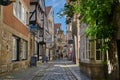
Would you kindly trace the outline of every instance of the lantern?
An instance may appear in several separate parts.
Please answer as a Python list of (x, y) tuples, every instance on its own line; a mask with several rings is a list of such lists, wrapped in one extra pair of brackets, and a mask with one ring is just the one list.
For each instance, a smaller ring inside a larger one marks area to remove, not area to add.
[(0, 0), (0, 5), (7, 6), (11, 3), (17, 1), (15, 0)]

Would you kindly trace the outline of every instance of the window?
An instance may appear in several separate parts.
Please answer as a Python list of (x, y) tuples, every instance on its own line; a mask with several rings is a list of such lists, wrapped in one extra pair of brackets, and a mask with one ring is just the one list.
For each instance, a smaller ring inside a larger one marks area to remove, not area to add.
[(21, 19), (24, 23), (25, 21), (25, 19), (26, 15), (25, 10), (23, 6), (23, 5), (22, 3), (21, 10)]
[(90, 43), (88, 39), (86, 37), (86, 59), (89, 59), (90, 55)]
[(80, 46), (80, 59), (81, 61), (84, 60), (84, 53), (85, 49), (84, 51), (84, 36), (81, 36), (80, 45), (83, 45), (83, 46)]
[(72, 31), (72, 23), (69, 23), (67, 26), (67, 31)]
[(17, 2), (13, 3), (13, 13), (20, 21), (26, 25), (28, 20), (28, 13), (25, 9), (24, 5), (20, 2), (15, 1)]
[(15, 16), (19, 16), (17, 14), (17, 3), (15, 1), (13, 4), (13, 12)]
[(18, 18), (21, 19), (22, 15), (21, 17), (22, 13), (22, 6), (20, 2), (19, 1), (18, 8)]
[(20, 47), (20, 39), (17, 37), (13, 36), (13, 53), (12, 60), (14, 61), (18, 61), (19, 59)]
[(86, 51), (85, 53), (86, 47), (86, 40), (84, 34), (83, 37), (83, 41), (82, 39), (83, 45), (83, 50), (82, 48), (83, 52), (83, 58), (85, 61), (86, 57)]
[(27, 55), (28, 51), (27, 47), (28, 49), (27, 42), (28, 41), (23, 40), (23, 44), (22, 53), (22, 60), (26, 60), (27, 58), (28, 53)]
[(25, 13), (24, 21), (25, 20), (24, 22), (26, 25), (29, 24), (29, 14), (30, 13), (26, 12)]
[(32, 54), (33, 50), (32, 52), (33, 48), (33, 44), (32, 46), (33, 43), (33, 40), (31, 38), (30, 41), (30, 51)]
[(35, 54), (33, 55), (37, 55), (37, 42), (35, 42)]
[(101, 60), (102, 58), (102, 53), (101, 55), (100, 49), (102, 45), (102, 40), (97, 40), (96, 43), (96, 60)]

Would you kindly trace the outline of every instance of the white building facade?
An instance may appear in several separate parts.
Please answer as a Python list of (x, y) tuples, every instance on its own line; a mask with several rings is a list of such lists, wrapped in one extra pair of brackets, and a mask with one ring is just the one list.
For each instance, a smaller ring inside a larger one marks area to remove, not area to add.
[(54, 12), (52, 6), (49, 6), (47, 7), (46, 8), (47, 21), (48, 31), (48, 35), (46, 41), (46, 54), (49, 58), (49, 60), (52, 60), (53, 59), (54, 51), (54, 47), (53, 49), (54, 45)]

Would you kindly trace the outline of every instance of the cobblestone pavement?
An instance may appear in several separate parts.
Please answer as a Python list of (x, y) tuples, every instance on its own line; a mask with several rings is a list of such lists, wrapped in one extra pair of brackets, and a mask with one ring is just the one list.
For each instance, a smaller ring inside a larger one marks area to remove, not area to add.
[[(24, 70), (19, 71), (4, 75), (5, 76), (0, 77), (0, 80), (90, 80), (86, 77), (81, 73), (80, 72), (77, 68), (80, 68), (78, 67), (73, 67), (69, 68), (71, 67), (69, 66), (74, 64), (64, 59), (63, 60), (61, 59), (62, 60), (51, 61), (47, 63), (43, 63), (41, 64), (36, 67), (29, 68)], [(76, 77), (75, 73), (77, 73), (77, 76), (79, 77)]]
[(51, 64), (46, 68), (45, 69), (40, 71), (33, 79), (34, 80), (78, 80), (70, 70), (67, 66), (65, 62), (55, 61), (57, 62), (52, 62), (48, 63)]

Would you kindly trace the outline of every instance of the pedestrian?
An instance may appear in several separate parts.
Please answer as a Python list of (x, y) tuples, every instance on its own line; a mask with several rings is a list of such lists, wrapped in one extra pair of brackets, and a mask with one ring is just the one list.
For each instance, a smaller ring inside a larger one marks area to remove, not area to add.
[(48, 58), (49, 57), (45, 56), (46, 64), (48, 62)]

